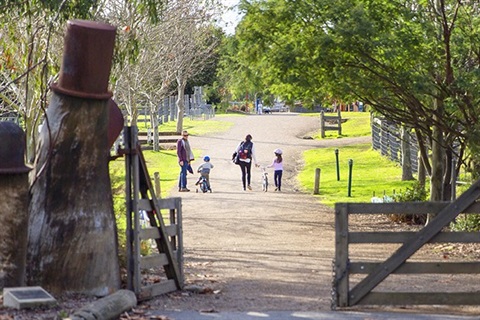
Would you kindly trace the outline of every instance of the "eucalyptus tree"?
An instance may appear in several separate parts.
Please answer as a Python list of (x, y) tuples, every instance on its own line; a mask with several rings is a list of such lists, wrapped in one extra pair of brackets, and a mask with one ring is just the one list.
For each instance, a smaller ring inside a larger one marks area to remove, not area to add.
[[(406, 0), (356, 0), (352, 1), (312, 0), (299, 1), (269, 0), (242, 3), (246, 16), (239, 26), (244, 32), (239, 34), (239, 40), (245, 48), (253, 49), (256, 54), (243, 57), (255, 68), (262, 68), (266, 78), (273, 86), (303, 99), (320, 95), (326, 100), (333, 98), (345, 99), (354, 98), (366, 102), (376, 111), (395, 121), (415, 130), (420, 144), (421, 154), (432, 182), (431, 200), (449, 200), (451, 163), (454, 157), (464, 161), (466, 150), (476, 150), (479, 139), (473, 139), (478, 132), (478, 94), (479, 40), (478, 33), (479, 19), (478, 4), (474, 1), (442, 0), (428, 1)], [(430, 161), (429, 145), (434, 154)]]
[[(138, 104), (149, 105), (153, 128), (157, 126), (155, 116), (160, 98), (172, 93), (171, 89), (177, 87), (177, 104), (179, 112), (177, 116), (177, 130), (181, 132), (183, 125), (184, 104), (183, 97), (187, 80), (193, 77), (204, 68), (217, 45), (217, 41), (212, 36), (212, 2), (206, 2), (194, 0), (185, 0), (158, 2), (153, 16), (146, 15), (139, 3), (125, 0), (105, 0), (103, 5), (107, 10), (98, 13), (111, 23), (120, 26), (115, 68), (113, 72), (115, 97), (128, 112), (132, 123), (136, 123), (138, 115)], [(151, 8), (155, 7), (152, 3)]]
[(163, 67), (173, 72), (177, 90), (177, 99), (176, 104), (178, 112), (176, 130), (180, 133), (183, 129), (183, 119), (185, 112), (184, 97), (186, 85), (188, 80), (193, 78), (203, 70), (214, 55), (219, 42), (219, 38), (215, 36), (215, 29), (213, 25), (213, 13), (211, 5), (212, 3), (199, 0), (180, 0), (169, 3), (162, 17), (162, 31), (159, 35), (159, 39), (164, 47), (164, 52)]
[(69, 18), (84, 18), (89, 16), (89, 12), (94, 6), (97, 1), (92, 0), (76, 2), (42, 1), (37, 0), (21, 1), (12, 1), (0, 0), (0, 7), (0, 105), (19, 114), (22, 126), (26, 132), (27, 138), (27, 160), (33, 161), (38, 127), (43, 119), (43, 113), (47, 106), (48, 84), (55, 79), (62, 53), (64, 22)]

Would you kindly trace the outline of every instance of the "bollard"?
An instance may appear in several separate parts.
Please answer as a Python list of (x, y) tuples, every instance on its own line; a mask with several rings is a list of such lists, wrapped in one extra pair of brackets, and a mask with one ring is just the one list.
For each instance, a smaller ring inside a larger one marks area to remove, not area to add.
[(161, 188), (160, 181), (159, 172), (154, 172), (154, 176), (155, 192), (157, 199), (160, 199), (161, 197)]
[(351, 192), (352, 180), (352, 176), (353, 160), (351, 159), (350, 158), (348, 162), (349, 166), (349, 170), (348, 187), (348, 197), (351, 197)]
[(318, 195), (319, 194), (320, 178), (321, 169), (320, 168), (316, 168), (315, 171), (314, 192), (312, 193), (316, 195)]
[(24, 165), (24, 162), (26, 141), (24, 132), (15, 122), (0, 122), (0, 197), (2, 201), (0, 208), (0, 231), (2, 238), (0, 250), (0, 288), (11, 287), (20, 287), (25, 285), (25, 276), (28, 228), (28, 211), (29, 191), (28, 172), (32, 169)]
[(336, 169), (337, 177), (337, 181), (340, 181), (340, 177), (339, 160), (339, 150), (337, 149), (335, 149), (336, 163)]

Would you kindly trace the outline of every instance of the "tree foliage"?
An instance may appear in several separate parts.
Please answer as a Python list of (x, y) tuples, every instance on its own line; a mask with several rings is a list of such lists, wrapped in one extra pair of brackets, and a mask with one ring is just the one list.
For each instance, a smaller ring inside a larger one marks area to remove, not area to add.
[(59, 69), (59, 62), (62, 55), (61, 44), (61, 37), (65, 22), (67, 18), (86, 18), (96, 1), (45, 1), (33, 0), (31, 1), (0, 1), (0, 22), (1, 29), (0, 40), (0, 106), (7, 110), (14, 111), (19, 114), (27, 134), (27, 151), (28, 159), (33, 160), (37, 129), (47, 105), (48, 84), (54, 79)]
[[(240, 64), (247, 65), (261, 76), (262, 83), (274, 93), (288, 100), (296, 99), (312, 103), (319, 101), (330, 103), (335, 100), (351, 101), (356, 99), (366, 103), (389, 119), (415, 129), (429, 174), (440, 179), (440, 183), (434, 183), (443, 193), (440, 198), (448, 199), (449, 182), (452, 159), (459, 158), (461, 163), (465, 158), (467, 150), (478, 150), (478, 138), (479, 66), (480, 39), (478, 35), (480, 19), (478, 4), (474, 1), (442, 0), (433, 1), (411, 0), (303, 0), (264, 0), (260, 1), (243, 1), (241, 7), (245, 15), (238, 28), (237, 38), (239, 50), (238, 57)], [(428, 146), (434, 146), (433, 164), (429, 161)]]

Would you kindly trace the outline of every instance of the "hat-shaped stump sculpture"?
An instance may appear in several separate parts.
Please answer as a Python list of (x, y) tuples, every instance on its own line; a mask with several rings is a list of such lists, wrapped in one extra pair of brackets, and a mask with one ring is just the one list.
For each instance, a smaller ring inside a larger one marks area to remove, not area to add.
[(107, 91), (113, 52), (116, 29), (109, 25), (89, 21), (76, 20), (68, 22), (63, 60), (58, 83), (51, 86), (53, 93), (47, 113), (48, 125), (44, 125), (40, 134), (31, 185), (30, 220), (27, 263), (27, 284), (41, 286), (53, 294), (68, 292), (103, 296), (120, 289), (120, 276), (117, 250), (116, 229), (108, 166), (109, 156), (109, 111), (108, 102), (112, 94)]
[(2, 244), (0, 247), (0, 271), (0, 288), (23, 286), (25, 283), (25, 271), (27, 242), (28, 220), (28, 201), (29, 197), (28, 192), (29, 187), (28, 182), (28, 173), (31, 169), (25, 165), (25, 134), (21, 128), (16, 124), (12, 122), (0, 122), (0, 197), (2, 201), (0, 208), (0, 222), (2, 238)]

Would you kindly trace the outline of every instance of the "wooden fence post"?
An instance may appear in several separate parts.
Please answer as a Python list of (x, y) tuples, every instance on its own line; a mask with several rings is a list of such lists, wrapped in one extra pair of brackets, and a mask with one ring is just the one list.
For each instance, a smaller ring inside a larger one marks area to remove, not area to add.
[(320, 178), (321, 169), (320, 168), (316, 168), (315, 171), (314, 192), (312, 193), (316, 195), (318, 195), (319, 194)]
[(349, 305), (349, 272), (348, 268), (349, 261), (348, 244), (349, 240), (348, 233), (348, 204), (344, 203), (337, 203), (335, 206), (335, 241), (334, 282), (334, 287), (333, 287), (335, 303), (334, 307), (345, 307)]
[(161, 190), (160, 181), (159, 172), (154, 172), (154, 176), (155, 190), (156, 196), (159, 200), (161, 197)]
[(323, 109), (320, 113), (320, 126), (321, 138), (325, 138), (325, 125), (324, 112)]
[(341, 116), (341, 112), (340, 107), (337, 111), (338, 121), (338, 135), (341, 135), (342, 133), (342, 124), (341, 126), (342, 121)]

